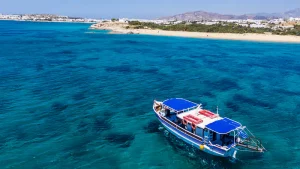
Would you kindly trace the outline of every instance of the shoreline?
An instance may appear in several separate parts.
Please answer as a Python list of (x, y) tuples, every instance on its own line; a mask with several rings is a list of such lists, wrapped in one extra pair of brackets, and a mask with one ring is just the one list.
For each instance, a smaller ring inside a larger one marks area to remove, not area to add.
[(273, 42), (294, 43), (300, 43), (300, 36), (286, 35), (261, 34), (249, 33), (242, 34), (232, 33), (217, 33), (195, 32), (175, 31), (171, 31), (148, 29), (136, 29), (130, 28), (126, 29), (127, 24), (116, 24), (118, 23), (113, 24), (109, 23), (111, 24), (95, 24), (90, 27), (90, 29), (99, 30), (109, 30), (111, 35), (112, 34), (140, 34), (144, 35), (165, 36), (183, 37), (192, 38), (212, 39), (233, 40), (249, 41), (264, 42)]
[(46, 23), (78, 23), (91, 24), (95, 24), (95, 22), (78, 22), (64, 21), (40, 21), (26, 20), (19, 20), (5, 19), (0, 19), (0, 21), (8, 21), (23, 22), (31, 22)]

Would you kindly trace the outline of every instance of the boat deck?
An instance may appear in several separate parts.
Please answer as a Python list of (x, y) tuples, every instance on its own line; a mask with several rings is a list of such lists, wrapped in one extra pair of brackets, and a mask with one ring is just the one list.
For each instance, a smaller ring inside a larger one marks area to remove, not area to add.
[[(197, 108), (196, 109), (185, 112), (177, 115), (178, 118), (183, 119), (185, 117), (190, 116), (190, 115), (195, 117), (201, 120), (202, 122), (195, 125), (201, 128), (205, 128), (206, 125), (218, 120), (219, 120), (223, 119), (216, 114), (213, 114), (216, 116), (214, 116), (207, 112), (203, 111), (203, 109)], [(204, 113), (200, 113), (201, 110)]]

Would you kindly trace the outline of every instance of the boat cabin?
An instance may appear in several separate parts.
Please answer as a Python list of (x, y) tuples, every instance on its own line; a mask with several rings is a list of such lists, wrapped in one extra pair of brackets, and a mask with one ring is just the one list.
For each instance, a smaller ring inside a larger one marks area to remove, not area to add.
[(202, 138), (204, 142), (209, 142), (212, 144), (224, 147), (230, 147), (235, 144), (236, 141), (235, 136), (238, 134), (237, 131), (242, 125), (239, 123), (228, 118), (223, 118), (216, 114), (208, 110), (203, 109), (200, 105), (184, 99), (178, 98), (173, 98), (163, 102), (159, 110), (162, 116), (166, 118), (182, 128)]

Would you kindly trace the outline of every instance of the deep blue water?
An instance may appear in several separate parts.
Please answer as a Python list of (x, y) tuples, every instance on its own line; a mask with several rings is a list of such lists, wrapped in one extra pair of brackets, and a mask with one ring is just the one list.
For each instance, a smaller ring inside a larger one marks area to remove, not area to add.
[[(0, 168), (90, 168), (113, 169), (150, 168), (154, 169), (237, 168), (299, 168), (300, 162), (300, 44), (268, 43), (164, 37), (137, 35), (115, 35), (102, 31), (90, 31), (87, 24), (48, 23), (40, 23), (0, 21), (0, 129)], [(163, 100), (171, 97), (181, 97), (203, 104), (207, 109), (214, 110), (219, 105), (221, 115), (239, 121), (260, 138), (268, 151), (262, 155), (241, 153), (237, 156), (242, 160), (234, 165), (223, 158), (214, 157), (193, 149), (171, 136), (165, 135), (164, 131), (159, 129), (159, 124), (152, 112), (153, 99)]]

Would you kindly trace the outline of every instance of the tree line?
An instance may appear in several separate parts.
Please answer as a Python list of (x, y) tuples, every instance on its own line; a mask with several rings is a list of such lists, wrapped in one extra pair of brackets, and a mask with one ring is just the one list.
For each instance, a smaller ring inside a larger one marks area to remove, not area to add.
[(205, 32), (226, 33), (238, 33), (242, 34), (245, 33), (258, 33), (262, 34), (266, 32), (271, 32), (272, 34), (287, 35), (295, 35), (300, 36), (300, 25), (295, 25), (294, 29), (279, 30), (275, 30), (268, 28), (252, 28), (249, 26), (247, 27), (239, 25), (232, 23), (220, 23), (222, 22), (212, 25), (208, 25), (193, 23), (187, 24), (183, 22), (183, 23), (171, 25), (166, 25), (144, 22), (134, 21), (130, 21), (129, 24), (132, 28), (137, 29), (143, 29), (147, 28), (164, 30), (173, 31), (178, 31), (199, 32)]

